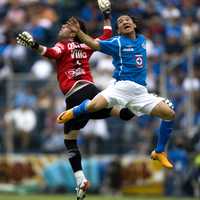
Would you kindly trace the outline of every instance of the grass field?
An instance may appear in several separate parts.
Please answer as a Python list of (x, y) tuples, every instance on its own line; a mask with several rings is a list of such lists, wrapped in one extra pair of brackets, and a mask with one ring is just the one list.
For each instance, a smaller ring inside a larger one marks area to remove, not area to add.
[[(76, 196), (74, 195), (12, 195), (14, 194), (10, 195), (3, 194), (5, 195), (0, 194), (0, 200), (76, 200)], [(127, 197), (121, 196), (111, 196), (93, 195), (89, 195), (84, 199), (87, 200), (178, 200), (176, 199), (185, 200), (197, 200), (198, 198), (173, 198), (155, 197), (145, 197), (131, 196)]]

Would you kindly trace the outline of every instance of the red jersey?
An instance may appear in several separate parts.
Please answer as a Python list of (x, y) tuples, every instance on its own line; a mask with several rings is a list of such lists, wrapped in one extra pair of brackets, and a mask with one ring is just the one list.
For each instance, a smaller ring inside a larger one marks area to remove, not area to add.
[[(93, 79), (91, 73), (89, 64), (89, 60), (91, 56), (94, 51), (86, 45), (82, 43), (81, 45), (80, 43), (70, 40), (64, 40), (66, 41), (61, 41), (55, 44), (55, 46), (51, 48), (46, 48), (44, 52), (43, 51), (43, 56), (57, 60), (56, 61), (56, 65), (57, 79), (59, 83), (59, 86), (64, 95), (65, 94), (72, 90), (77, 83), (81, 81), (88, 82), (93, 82)], [(104, 28), (103, 35), (102, 35), (97, 39), (104, 40), (110, 38), (112, 35), (112, 30), (110, 26), (105, 26)]]

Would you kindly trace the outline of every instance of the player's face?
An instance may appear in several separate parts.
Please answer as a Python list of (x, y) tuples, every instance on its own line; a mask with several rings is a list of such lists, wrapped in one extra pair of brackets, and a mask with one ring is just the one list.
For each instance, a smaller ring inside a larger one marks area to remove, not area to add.
[(68, 39), (73, 38), (77, 35), (75, 33), (71, 31), (71, 30), (67, 24), (63, 24), (58, 34), (59, 39)]
[(120, 16), (117, 20), (118, 33), (123, 35), (127, 35), (133, 33), (135, 28), (136, 28), (136, 24), (133, 22), (132, 18), (126, 15), (122, 15), (124, 16)]

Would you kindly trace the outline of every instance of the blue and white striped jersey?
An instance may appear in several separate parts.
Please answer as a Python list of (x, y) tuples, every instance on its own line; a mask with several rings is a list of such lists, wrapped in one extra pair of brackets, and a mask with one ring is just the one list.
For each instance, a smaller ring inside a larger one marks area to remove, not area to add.
[(120, 36), (112, 37), (111, 39), (102, 41), (102, 40), (99, 41), (100, 45), (100, 51), (113, 57), (113, 64), (115, 67), (115, 69), (113, 73), (113, 76), (117, 81), (122, 80), (129, 80), (145, 86), (146, 85), (147, 67), (146, 43), (146, 40), (144, 36), (140, 34), (141, 35), (137, 35), (137, 39), (133, 40), (125, 36)]

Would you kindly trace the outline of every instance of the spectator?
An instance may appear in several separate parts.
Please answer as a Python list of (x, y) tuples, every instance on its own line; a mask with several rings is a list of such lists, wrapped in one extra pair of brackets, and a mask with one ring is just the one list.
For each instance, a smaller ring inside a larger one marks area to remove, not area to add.
[(11, 110), (6, 113), (4, 118), (7, 126), (10, 127), (12, 127), (14, 131), (14, 137), (15, 151), (18, 152), (28, 152), (30, 147), (31, 138), (35, 127), (36, 127), (36, 117), (35, 113), (32, 109), (28, 107), (28, 106), (24, 101), (24, 103), (21, 107)]

